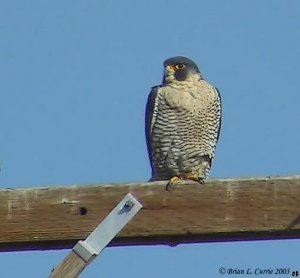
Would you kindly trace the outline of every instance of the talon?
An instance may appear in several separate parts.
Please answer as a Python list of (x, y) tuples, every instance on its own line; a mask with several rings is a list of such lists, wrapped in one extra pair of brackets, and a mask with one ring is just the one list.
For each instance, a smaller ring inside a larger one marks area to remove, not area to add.
[(187, 179), (190, 180), (195, 181), (201, 184), (204, 184), (204, 178), (200, 177), (197, 175), (191, 175), (187, 176)]
[(181, 179), (181, 178), (177, 176), (173, 176), (169, 181), (166, 186), (166, 190), (169, 191), (171, 190), (171, 186), (179, 183)]

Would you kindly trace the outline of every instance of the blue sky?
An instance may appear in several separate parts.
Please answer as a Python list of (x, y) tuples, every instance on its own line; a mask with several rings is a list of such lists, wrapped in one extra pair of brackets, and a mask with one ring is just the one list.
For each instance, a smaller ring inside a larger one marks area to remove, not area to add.
[[(0, 89), (1, 93), (0, 114), (1, 133), (0, 138), (0, 157), (2, 165), (0, 184), (1, 188), (116, 182), (135, 182), (148, 180), (150, 173), (144, 135), (144, 108), (151, 86), (160, 84), (163, 70), (162, 63), (167, 58), (178, 55), (185, 55), (196, 62), (205, 78), (220, 90), (223, 101), (223, 126), (211, 177), (228, 177), (299, 174), (300, 140), (299, 118), (300, 27), (300, 2), (295, 0), (209, 1), (157, 1), (29, 1), (2, 1), (0, 5)], [(173, 248), (160, 246), (108, 248), (80, 277), (221, 277), (218, 271), (220, 267), (233, 268), (259, 267), (264, 268), (284, 267), (300, 271), (299, 256), (299, 240), (181, 245)], [(1, 277), (46, 277), (53, 266), (57, 265), (69, 251), (51, 251), (0, 253)]]

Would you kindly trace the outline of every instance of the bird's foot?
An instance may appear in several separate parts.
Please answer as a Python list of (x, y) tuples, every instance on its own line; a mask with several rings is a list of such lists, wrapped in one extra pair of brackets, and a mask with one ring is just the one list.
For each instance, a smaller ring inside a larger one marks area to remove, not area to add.
[(177, 184), (181, 181), (181, 178), (178, 176), (173, 176), (169, 181), (166, 186), (166, 190), (169, 191), (171, 190), (171, 186)]
[(204, 179), (203, 177), (199, 177), (199, 175), (193, 174), (191, 175), (189, 175), (185, 178), (188, 180), (196, 181), (197, 182), (201, 184), (204, 184)]

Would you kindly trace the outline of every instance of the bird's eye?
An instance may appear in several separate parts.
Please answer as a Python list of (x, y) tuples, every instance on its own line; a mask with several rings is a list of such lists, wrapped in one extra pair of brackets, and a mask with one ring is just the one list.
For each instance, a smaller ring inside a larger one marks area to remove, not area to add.
[(176, 64), (176, 68), (178, 69), (182, 69), (185, 68), (185, 64)]

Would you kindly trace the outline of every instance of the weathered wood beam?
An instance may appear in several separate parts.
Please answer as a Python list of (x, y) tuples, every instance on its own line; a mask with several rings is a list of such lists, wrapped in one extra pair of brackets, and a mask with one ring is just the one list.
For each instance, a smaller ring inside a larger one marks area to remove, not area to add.
[(274, 177), (209, 180), (203, 185), (192, 183), (185, 183), (174, 186), (171, 192), (165, 191), (165, 182), (141, 183), (118, 185), (76, 185), (60, 187), (39, 187), (24, 189), (0, 189), (0, 251), (57, 249), (70, 248), (80, 239), (84, 239), (129, 191), (143, 204), (143, 209), (139, 213), (112, 242), (110, 246), (160, 244), (176, 245), (180, 243), (269, 239), (300, 238), (300, 175), (289, 177)]

